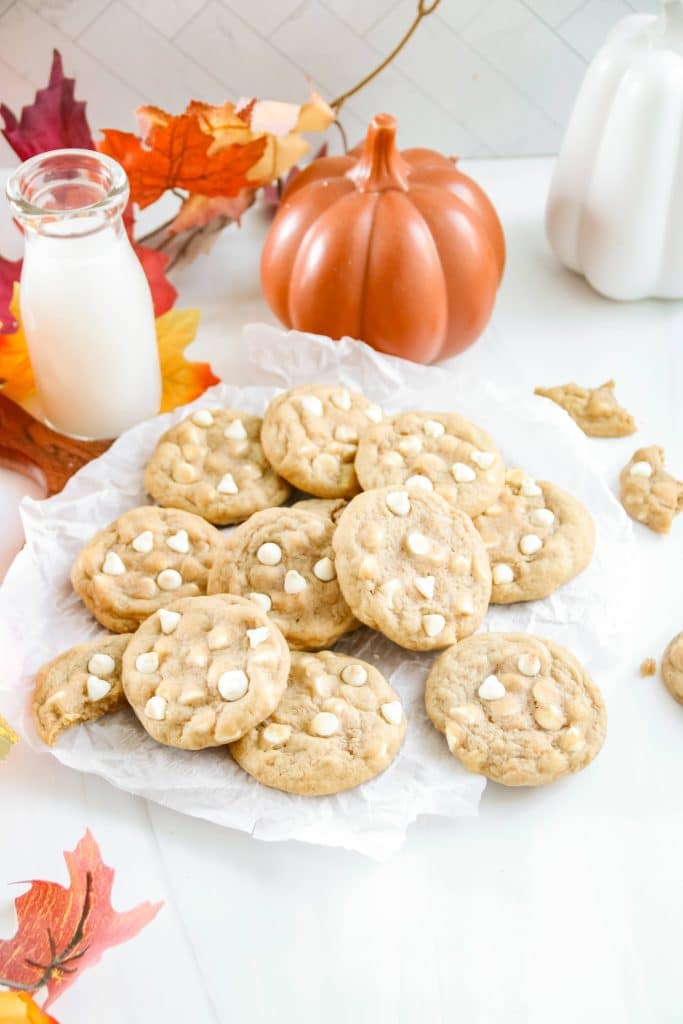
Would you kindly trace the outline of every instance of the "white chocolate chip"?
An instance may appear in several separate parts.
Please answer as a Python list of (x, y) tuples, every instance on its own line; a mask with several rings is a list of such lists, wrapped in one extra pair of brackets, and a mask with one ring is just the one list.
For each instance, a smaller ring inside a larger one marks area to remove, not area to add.
[(403, 458), (399, 452), (391, 450), (381, 456), (381, 461), (384, 465), (391, 466), (403, 466), (404, 462)]
[(325, 556), (316, 562), (313, 567), (313, 573), (316, 578), (324, 582), (330, 582), (336, 578), (336, 570), (333, 560), (329, 557)]
[(341, 673), (341, 677), (344, 682), (355, 687), (364, 685), (367, 682), (368, 676), (367, 670), (360, 664), (355, 663), (346, 666)]
[(543, 729), (550, 730), (556, 730), (562, 727), (565, 721), (565, 717), (560, 707), (554, 703), (549, 705), (543, 705), (539, 706), (534, 709), (534, 717), (536, 721)]
[(292, 732), (291, 726), (285, 724), (273, 723), (269, 723), (263, 730), (261, 735), (264, 742), (271, 747), (275, 747), (280, 746), (287, 742)]
[(110, 692), (112, 687), (111, 683), (94, 674), (88, 676), (86, 685), (88, 700), (95, 702), (102, 699)]
[(140, 553), (146, 554), (152, 551), (154, 544), (154, 539), (152, 531), (148, 530), (145, 530), (135, 537), (131, 543), (134, 550)]
[(541, 666), (541, 662), (538, 657), (524, 652), (519, 658), (517, 664), (518, 670), (524, 675), (530, 677), (534, 677), (540, 672)]
[(320, 417), (323, 413), (323, 405), (321, 399), (316, 395), (308, 394), (301, 397), (300, 402), (301, 407), (311, 416)]
[(478, 696), (483, 700), (492, 701), (500, 699), (506, 695), (506, 688), (496, 675), (492, 674), (487, 676), (478, 689)]
[(423, 427), (425, 434), (433, 438), (440, 438), (445, 432), (445, 427), (441, 422), (431, 419), (429, 419), (424, 422)]
[(181, 613), (161, 608), (158, 611), (158, 615), (161, 629), (163, 633), (167, 635), (173, 633), (181, 618)]
[(571, 726), (559, 737), (558, 742), (559, 746), (564, 750), (568, 752), (572, 752), (582, 748), (585, 744), (584, 739), (579, 729), (575, 726)]
[(382, 421), (383, 417), (382, 409), (377, 404), (372, 404), (365, 409), (365, 415), (371, 422), (378, 423)]
[(336, 715), (330, 712), (319, 712), (311, 721), (310, 726), (311, 732), (315, 735), (322, 737), (328, 737), (334, 734), (339, 729), (339, 721)]
[(261, 544), (257, 551), (257, 558), (260, 563), (264, 565), (273, 566), (279, 564), (282, 558), (282, 551), (278, 544), (271, 542), (266, 542)]
[(228, 472), (227, 471), (221, 479), (217, 486), (217, 491), (222, 494), (237, 494), (239, 489), (236, 484), (232, 473)]
[(99, 677), (105, 677), (111, 675), (115, 668), (115, 660), (109, 655), (105, 653), (95, 653), (90, 658), (88, 662), (88, 672)]
[(248, 638), (250, 647), (255, 648), (265, 641), (270, 636), (270, 628), (266, 625), (245, 630)]
[(422, 625), (425, 633), (430, 637), (434, 637), (443, 631), (446, 623), (444, 616), (438, 613), (434, 613), (432, 614), (427, 614), (422, 616)]
[(166, 539), (167, 546), (178, 553), (184, 554), (188, 553), (190, 549), (189, 538), (187, 531), (184, 529), (180, 529), (174, 534), (170, 536)]
[(242, 440), (247, 439), (248, 435), (241, 418), (235, 418), (224, 428), (224, 437), (233, 440)]
[(514, 579), (514, 573), (512, 567), (505, 563), (499, 563), (493, 566), (492, 575), (493, 582), (497, 585), (502, 585), (511, 583)]
[(401, 582), (397, 579), (389, 579), (382, 584), (379, 589), (388, 607), (393, 609), (394, 605), (394, 600), (396, 596), (401, 589)]
[(414, 582), (416, 588), (420, 594), (428, 600), (432, 599), (434, 595), (435, 585), (435, 576), (416, 576)]
[(519, 548), (522, 554), (529, 555), (535, 554), (542, 549), (543, 545), (542, 539), (536, 535), (532, 534), (527, 534), (522, 536), (519, 543)]
[(408, 493), (405, 491), (390, 491), (386, 496), (385, 501), (387, 506), (395, 515), (402, 516), (407, 516), (410, 512), (411, 508)]
[(629, 471), (629, 475), (647, 478), (651, 477), (653, 472), (653, 468), (649, 462), (642, 460), (632, 464)]
[(396, 700), (384, 703), (380, 706), (380, 710), (383, 717), (389, 724), (398, 726), (401, 722), (403, 717), (403, 710), (400, 702)]
[(529, 477), (524, 477), (520, 486), (520, 492), (522, 496), (529, 497), (539, 496), (543, 493), (541, 488), (536, 483), (534, 479)]
[(194, 413), (192, 417), (192, 422), (201, 427), (209, 427), (215, 422), (212, 413), (206, 409), (201, 409)]
[(455, 462), (451, 468), (452, 474), (456, 482), (458, 483), (473, 482), (476, 478), (476, 472), (469, 466), (461, 462)]
[(333, 404), (338, 408), (347, 411), (351, 409), (351, 395), (347, 390), (343, 389), (342, 390), (333, 392), (330, 399)]
[(480, 468), (485, 469), (491, 468), (495, 458), (494, 453), (480, 450), (475, 450), (470, 453), (471, 460)]
[(225, 649), (228, 645), (230, 641), (230, 636), (227, 629), (224, 625), (218, 624), (213, 627), (206, 635), (206, 643), (208, 648), (212, 651)]
[(465, 593), (465, 594), (458, 595), (455, 601), (455, 609), (459, 614), (470, 615), (474, 613), (474, 606), (472, 598), (470, 594)]
[(555, 516), (552, 510), (544, 507), (532, 510), (530, 517), (531, 521), (538, 525), (548, 526), (553, 524)]
[(222, 673), (218, 681), (218, 690), (222, 698), (227, 701), (234, 701), (239, 699), (245, 695), (248, 689), (249, 683), (246, 673), (240, 669), (234, 669)]
[(348, 425), (342, 424), (335, 429), (334, 436), (336, 440), (345, 443), (356, 443), (358, 440), (358, 435), (357, 430), (353, 427)]
[(411, 531), (407, 537), (406, 544), (410, 553), (418, 556), (427, 554), (430, 550), (431, 544), (430, 540), (423, 534), (418, 531)]
[(250, 600), (257, 604), (265, 613), (269, 612), (272, 606), (272, 600), (267, 594), (259, 592), (251, 592), (248, 596)]
[(174, 481), (185, 484), (188, 484), (196, 481), (198, 476), (198, 472), (194, 466), (185, 461), (178, 460), (173, 464), (172, 475)]
[(102, 566), (102, 572), (108, 575), (116, 576), (124, 574), (126, 570), (125, 566), (118, 554), (111, 551), (107, 553)]
[(160, 589), (165, 591), (169, 591), (177, 589), (181, 586), (183, 582), (181, 574), (176, 569), (164, 569), (157, 575), (157, 583)]
[(156, 721), (160, 721), (165, 720), (167, 703), (163, 697), (159, 696), (153, 696), (146, 702), (145, 709), (145, 716)]
[(416, 435), (409, 435), (399, 441), (397, 446), (400, 453), (409, 456), (417, 455), (422, 449), (422, 441)]
[(298, 594), (304, 591), (307, 587), (307, 581), (297, 570), (291, 569), (286, 572), (284, 583), (284, 591), (288, 594)]
[(337, 455), (327, 452), (322, 452), (313, 459), (312, 467), (316, 474), (325, 477), (336, 477), (340, 471), (340, 461)]
[(414, 474), (408, 478), (405, 482), (406, 487), (415, 487), (423, 489), (427, 491), (433, 491), (433, 484), (429, 477), (423, 474)]
[(159, 661), (158, 654), (154, 651), (140, 653), (135, 660), (135, 667), (138, 672), (145, 674), (149, 674), (157, 672), (159, 665)]

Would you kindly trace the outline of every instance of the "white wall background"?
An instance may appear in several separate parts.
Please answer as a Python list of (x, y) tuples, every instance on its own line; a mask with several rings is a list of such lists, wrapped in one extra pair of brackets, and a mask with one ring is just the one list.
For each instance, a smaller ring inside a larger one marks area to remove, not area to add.
[[(140, 103), (154, 103), (177, 113), (191, 97), (215, 103), (245, 95), (299, 101), (307, 95), (306, 74), (329, 100), (352, 85), (381, 60), (399, 40), (414, 16), (417, 0), (0, 0), (0, 100), (17, 111), (46, 80), (53, 46), (61, 49), (67, 73), (77, 77), (79, 98), (87, 100), (91, 127), (134, 128), (132, 112)], [(462, 156), (529, 155), (555, 152), (584, 70), (612, 23), (633, 11), (656, 11), (658, 0), (443, 0), (437, 12), (425, 20), (396, 63), (345, 107), (342, 119), (355, 142), (371, 114), (386, 108), (400, 119), (402, 145), (429, 145)], [(16, 162), (4, 140), (0, 139), (0, 165)]]

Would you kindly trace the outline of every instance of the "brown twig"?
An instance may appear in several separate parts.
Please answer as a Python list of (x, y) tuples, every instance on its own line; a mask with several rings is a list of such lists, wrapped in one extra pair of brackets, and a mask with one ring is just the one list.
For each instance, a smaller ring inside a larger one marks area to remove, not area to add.
[(343, 148), (345, 153), (348, 152), (349, 147), (346, 132), (340, 120), (336, 116), (335, 119), (332, 123), (338, 130), (341, 136)]
[(337, 114), (348, 99), (357, 93), (382, 72), (398, 55), (408, 42), (417, 29), (422, 20), (434, 12), (442, 0), (418, 0), (416, 17), (402, 38), (385, 59), (373, 70), (354, 86), (333, 100), (330, 104)]

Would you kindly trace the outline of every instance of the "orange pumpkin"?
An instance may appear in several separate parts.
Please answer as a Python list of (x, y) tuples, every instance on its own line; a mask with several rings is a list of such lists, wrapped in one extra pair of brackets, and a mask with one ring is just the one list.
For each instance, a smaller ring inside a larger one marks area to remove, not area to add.
[(429, 149), (410, 149), (400, 153), (395, 145), (396, 120), (381, 113), (373, 118), (360, 153), (316, 159), (290, 182), (267, 237), (261, 259), (261, 279), (264, 295), (274, 313), (286, 326), (339, 338), (347, 335), (363, 340), (380, 351), (425, 363), (461, 352), (479, 336), (490, 317), (505, 261), (504, 235), (493, 205), (476, 183), (456, 169), (453, 161)]

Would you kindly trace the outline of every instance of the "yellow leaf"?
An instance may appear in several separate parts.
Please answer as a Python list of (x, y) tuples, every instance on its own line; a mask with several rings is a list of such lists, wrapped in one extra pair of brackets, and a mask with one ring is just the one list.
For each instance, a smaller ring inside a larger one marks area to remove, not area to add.
[(163, 383), (161, 412), (167, 412), (198, 397), (209, 387), (219, 382), (208, 363), (188, 362), (184, 356), (184, 350), (195, 336), (200, 316), (199, 310), (171, 310), (156, 320), (157, 338)]
[(19, 302), (19, 283), (15, 281), (10, 310), (18, 325), (17, 331), (13, 334), (6, 334), (0, 335), (0, 386), (3, 394), (16, 401), (20, 401), (32, 394), (35, 389), (35, 384), (24, 332), (21, 324)]
[(5, 759), (8, 755), (12, 747), (19, 741), (19, 737), (9, 725), (4, 718), (0, 714), (0, 760)]

